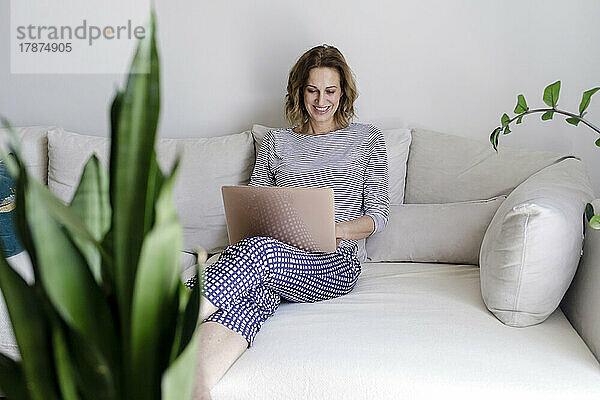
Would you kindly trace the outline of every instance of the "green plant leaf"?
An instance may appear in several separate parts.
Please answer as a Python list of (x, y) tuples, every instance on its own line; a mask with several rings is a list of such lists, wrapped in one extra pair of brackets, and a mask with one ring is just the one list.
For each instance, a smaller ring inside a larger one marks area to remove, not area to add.
[(46, 186), (34, 179), (28, 178), (28, 187), (34, 190), (40, 201), (51, 216), (62, 224), (73, 236), (77, 236), (79, 239), (87, 241), (94, 244), (99, 250), (102, 250), (101, 245), (89, 231), (79, 215), (75, 211), (71, 209), (56, 197)]
[(587, 203), (585, 209), (585, 216), (587, 221), (589, 222), (594, 215), (595, 214), (593, 205), (591, 203)]
[(541, 117), (542, 120), (549, 120), (553, 118), (554, 111), (546, 111)]
[[(146, 210), (152, 210), (160, 193), (160, 190), (165, 180), (165, 178), (160, 169), (157, 161), (155, 152), (153, 149), (151, 160), (148, 181), (148, 187), (146, 195)], [(155, 214), (151, 212), (147, 212), (145, 216), (144, 227), (144, 233), (148, 232), (150, 228), (154, 223)]]
[(577, 118), (567, 118), (566, 121), (567, 122), (572, 125), (577, 126), (579, 124), (580, 120)]
[(522, 94), (520, 94), (518, 95), (517, 104), (514, 110), (515, 115), (516, 114), (519, 114), (527, 111), (528, 109), (528, 107), (524, 97)]
[(501, 120), (502, 128), (503, 128), (509, 123), (510, 119), (510, 117), (505, 113), (504, 113), (501, 118)]
[(171, 362), (175, 360), (183, 351), (191, 339), (198, 325), (199, 310), (200, 306), (201, 290), (203, 283), (198, 269), (195, 270), (198, 277), (198, 282), (191, 291), (185, 287), (181, 282), (179, 285), (179, 315), (177, 319), (177, 326), (170, 358)]
[(516, 121), (516, 124), (520, 124), (522, 121), (523, 116), (519, 116)]
[(498, 142), (499, 135), (502, 129), (501, 127), (498, 127), (494, 129), (490, 136), (490, 141), (495, 151), (497, 152)]
[[(155, 224), (145, 238), (140, 256), (132, 300), (131, 329), (131, 350), (132, 388), (136, 391), (135, 398), (156, 398), (157, 393), (151, 391), (159, 386), (162, 372), (160, 368), (161, 361), (168, 363), (171, 347), (165, 345), (164, 337), (173, 337), (175, 331), (178, 306), (179, 260), (179, 251), (183, 241), (181, 227), (172, 196), (176, 176), (177, 162), (174, 171), (165, 181), (156, 202)], [(173, 320), (166, 324), (164, 316), (173, 316)], [(164, 327), (168, 331), (162, 331), (156, 327)]]
[(561, 83), (562, 82), (558, 81), (546, 87), (544, 91), (543, 98), (544, 102), (549, 106), (555, 108), (558, 102)]
[(12, 399), (29, 400), (32, 399), (27, 391), (27, 386), (22, 369), (21, 364), (6, 356), (0, 353), (0, 388), (5, 395)]
[(592, 229), (600, 229), (600, 215), (595, 215), (590, 219), (589, 224)]
[[(78, 213), (90, 233), (96, 241), (100, 242), (110, 227), (111, 215), (109, 192), (108, 174), (96, 156), (92, 155), (86, 164), (79, 184), (71, 202), (71, 209)], [(101, 256), (98, 246), (92, 243), (74, 236), (73, 240), (85, 258), (90, 269), (97, 282), (101, 282), (102, 278), (101, 269)]]
[[(100, 353), (96, 347), (88, 340), (67, 326), (67, 331), (65, 337), (68, 349), (76, 349), (70, 354), (73, 367), (73, 375), (78, 387), (82, 393), (84, 399), (95, 400), (114, 400), (120, 397), (115, 396), (119, 391), (119, 383), (115, 378), (118, 374), (120, 370), (120, 366), (111, 369), (106, 360)], [(116, 351), (120, 351), (117, 347)]]
[[(28, 202), (27, 215), (36, 251), (39, 256), (39, 279), (54, 307), (67, 324), (95, 343), (111, 363), (114, 366), (118, 357), (116, 353), (116, 332), (108, 304), (104, 297), (83, 257), (65, 230), (51, 215), (46, 198), (40, 193), (45, 193), (45, 189), (41, 185), (31, 184), (26, 194)], [(70, 213), (76, 216), (74, 212), (65, 207), (65, 215)]]
[[(114, 251), (114, 265), (116, 292), (123, 340), (129, 346), (130, 328), (131, 301), (138, 260), (144, 239), (146, 215), (154, 212), (153, 208), (148, 209), (146, 205), (150, 170), (160, 106), (159, 81), (159, 65), (155, 34), (155, 17), (152, 11), (148, 33), (138, 44), (135, 56), (131, 65), (124, 94), (117, 93), (111, 112), (112, 122), (110, 165), (111, 174), (110, 193), (112, 209), (112, 244)], [(125, 358), (129, 358), (129, 348), (123, 349)], [(135, 71), (149, 71), (149, 73), (135, 73)]]
[(589, 105), (591, 100), (591, 96), (600, 90), (600, 86), (595, 88), (591, 89), (583, 93), (582, 100), (579, 107), (579, 112), (582, 117), (585, 110), (586, 110)]
[(506, 125), (504, 129), (504, 130), (503, 134), (505, 135), (511, 133), (511, 131), (509, 127), (509, 125)]
[(165, 372), (162, 378), (162, 400), (172, 400), (191, 399), (194, 387), (194, 379), (196, 367), (197, 351), (199, 340), (199, 333), (198, 329), (183, 352)]
[(596, 146), (600, 147), (600, 139), (597, 139), (595, 142)]
[(77, 390), (75, 384), (68, 348), (63, 332), (59, 328), (58, 323), (55, 323), (53, 329), (53, 337), (52, 335), (56, 369), (56, 373), (63, 400), (78, 400)]
[[(178, 354), (181, 354), (184, 349), (192, 338), (195, 331), (197, 329), (201, 296), (201, 289), (203, 285), (199, 271), (197, 271), (198, 275), (198, 281), (196, 286), (192, 290), (184, 312), (182, 324), (182, 331), (180, 344)], [(183, 286), (182, 290), (188, 291), (188, 289)]]
[(49, 342), (50, 334), (49, 324), (43, 312), (45, 298), (38, 296), (34, 287), (30, 287), (8, 264), (4, 257), (0, 257), (0, 286), (8, 311), (17, 343), (22, 357), (22, 371), (32, 400), (59, 400), (59, 393), (53, 373), (52, 355), (50, 352), (51, 346)]

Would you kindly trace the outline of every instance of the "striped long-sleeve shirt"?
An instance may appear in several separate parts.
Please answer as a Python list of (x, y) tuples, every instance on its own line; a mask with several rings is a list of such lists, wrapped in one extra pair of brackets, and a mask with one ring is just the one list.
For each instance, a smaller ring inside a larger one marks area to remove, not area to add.
[[(265, 136), (258, 152), (255, 165), (249, 185), (254, 186), (321, 187), (333, 188), (335, 203), (335, 222), (349, 221), (368, 214), (374, 221), (374, 233), (382, 231), (387, 224), (389, 216), (389, 188), (388, 165), (384, 138), (380, 129), (372, 124), (352, 123), (346, 128), (323, 134), (313, 135), (296, 133), (290, 128), (271, 130)], [(341, 240), (339, 247), (352, 247), (357, 240)], [(359, 245), (358, 259), (364, 261), (366, 257), (364, 245)]]

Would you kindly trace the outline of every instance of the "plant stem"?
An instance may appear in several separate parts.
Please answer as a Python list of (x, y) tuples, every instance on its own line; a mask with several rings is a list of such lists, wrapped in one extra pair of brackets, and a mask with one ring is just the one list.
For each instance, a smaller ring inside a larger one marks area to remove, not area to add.
[(545, 108), (539, 109), (529, 110), (517, 115), (508, 121), (503, 127), (509, 124), (518, 118), (525, 115), (534, 113), (551, 111), (571, 117), (576, 118), (595, 131), (600, 135), (600, 129), (591, 123), (587, 121), (578, 115), (562, 110), (554, 108)]

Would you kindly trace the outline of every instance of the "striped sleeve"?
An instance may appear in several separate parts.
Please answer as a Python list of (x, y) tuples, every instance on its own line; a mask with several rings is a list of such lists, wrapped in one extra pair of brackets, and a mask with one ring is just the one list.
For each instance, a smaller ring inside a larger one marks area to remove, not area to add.
[(363, 196), (365, 215), (369, 215), (374, 221), (375, 228), (372, 234), (380, 232), (386, 228), (389, 217), (389, 206), (390, 202), (389, 195), (389, 185), (388, 162), (384, 138), (383, 134), (379, 128), (374, 127), (376, 131), (369, 143), (370, 147), (370, 152), (369, 159), (365, 173)]
[(256, 158), (254, 169), (251, 175), (249, 186), (275, 186), (275, 179), (271, 167), (274, 155), (273, 146), (273, 135), (271, 130), (265, 134), (257, 155)]

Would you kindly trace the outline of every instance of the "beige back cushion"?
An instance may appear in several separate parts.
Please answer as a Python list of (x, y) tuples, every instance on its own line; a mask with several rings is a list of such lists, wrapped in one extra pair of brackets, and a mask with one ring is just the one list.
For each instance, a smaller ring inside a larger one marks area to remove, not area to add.
[(562, 159), (565, 155), (536, 151), (515, 149), (501, 144), (497, 154), (488, 141), (481, 141), (420, 129), (412, 129), (412, 140), (408, 162), (404, 203), (444, 203), (485, 199), (509, 193), (517, 186), (537, 171)]
[(438, 204), (403, 204), (390, 206), (390, 217), (386, 229), (367, 238), (366, 247), (369, 261), (374, 262), (382, 261), (393, 262), (435, 262), (478, 265), (479, 261), (479, 254), (484, 235), (495, 213), (507, 196), (499, 196), (494, 198), (486, 200)]
[[(47, 185), (47, 168), (48, 164), (47, 143), (47, 133), (54, 126), (30, 126), (26, 127), (13, 127), (20, 140), (21, 151), (24, 163), (29, 173), (37, 179)], [(0, 131), (0, 148), (1, 152), (8, 152), (8, 145), (10, 142), (10, 137), (8, 131), (3, 128)]]
[[(174, 193), (174, 199), (183, 228), (184, 238), (184, 249), (189, 250), (201, 245), (210, 253), (220, 252), (229, 244), (228, 239), (220, 186), (227, 185), (247, 185), (254, 163), (253, 139), (249, 130), (242, 133), (209, 138), (159, 139), (157, 145), (157, 156), (159, 164), (163, 170), (170, 170), (177, 153), (181, 153), (182, 157)], [(57, 128), (50, 131), (48, 135), (49, 176), (48, 183), (49, 189), (65, 202), (70, 202), (81, 175), (84, 164), (92, 153), (96, 153), (104, 165), (108, 166), (109, 138), (80, 135)]]

